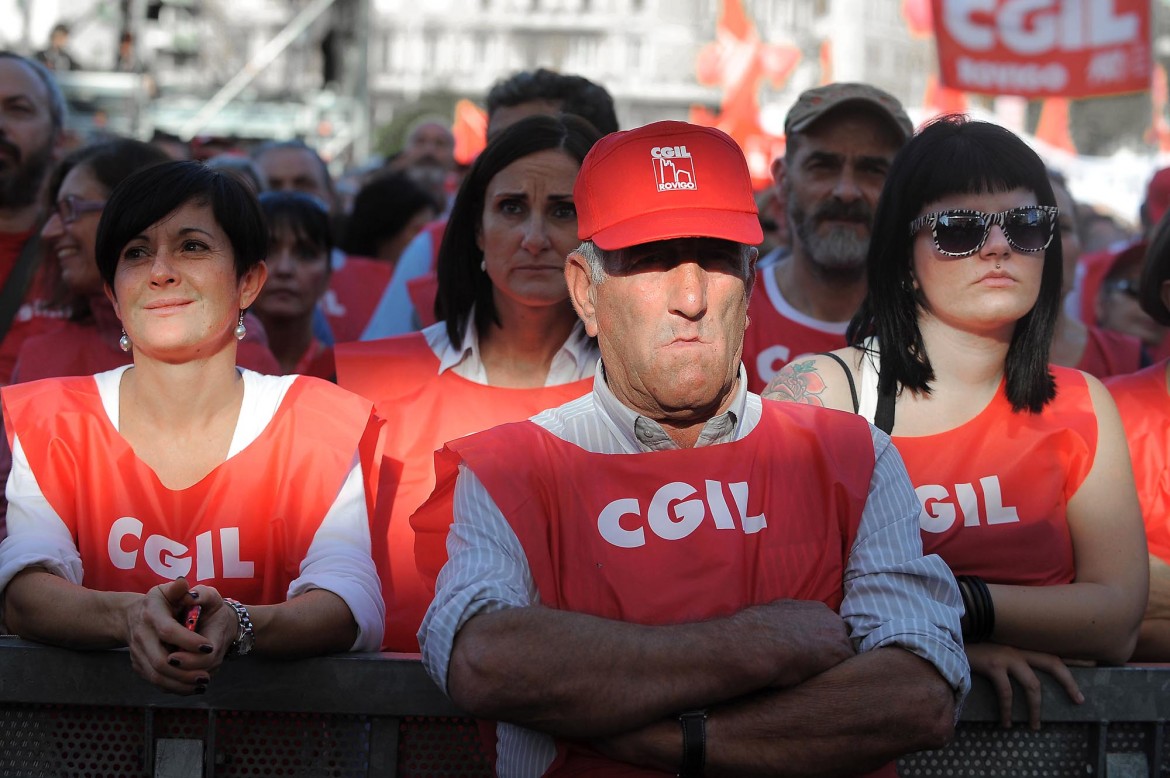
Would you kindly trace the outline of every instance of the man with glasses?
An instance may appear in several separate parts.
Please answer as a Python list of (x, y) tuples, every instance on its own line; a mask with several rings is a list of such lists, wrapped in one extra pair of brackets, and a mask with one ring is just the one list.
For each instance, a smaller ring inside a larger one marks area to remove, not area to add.
[(648, 774), (630, 766), (679, 774), (812, 774), (831, 766), (842, 774), (895, 775), (891, 759), (910, 750), (940, 747), (970, 682), (959, 639), (959, 595), (940, 559), (920, 554), (917, 499), (890, 439), (856, 417), (762, 400), (747, 390), (741, 346), (760, 230), (746, 164), (735, 142), (718, 130), (677, 122), (661, 122), (602, 138), (584, 160), (574, 188), (581, 246), (568, 257), (565, 273), (572, 303), (602, 352), (593, 393), (524, 421), (451, 442), (439, 455), (436, 495), (413, 516), (417, 548), (445, 542), (450, 554), (419, 635), (425, 665), (434, 680), (464, 709), (497, 725), (497, 774), (505, 776)]
[(45, 217), (43, 206), (47, 178), (62, 149), (64, 137), (65, 100), (53, 76), (40, 64), (10, 52), (0, 50), (0, 340), (0, 384), (8, 383), (20, 344), (28, 333), (31, 308), (27, 303), (33, 276), (39, 259), (37, 234)]
[(892, 158), (913, 132), (912, 124), (897, 99), (880, 89), (862, 83), (835, 83), (804, 91), (785, 120), (786, 152), (772, 163), (779, 200), (786, 203), (791, 254), (780, 248), (761, 258), (756, 291), (749, 314), (751, 324), (744, 338), (744, 361), (752, 391), (760, 391), (781, 368), (799, 354), (832, 350), (844, 346), (846, 326), (865, 294), (865, 264), (874, 212)]

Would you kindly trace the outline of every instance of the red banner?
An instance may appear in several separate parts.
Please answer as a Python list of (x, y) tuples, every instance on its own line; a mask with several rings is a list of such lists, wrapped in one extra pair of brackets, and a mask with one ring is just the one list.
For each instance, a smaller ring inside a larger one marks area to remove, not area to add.
[(969, 92), (1018, 95), (1034, 98), (1059, 96), (1074, 98), (1148, 90), (1153, 66), (1151, 39), (1151, 0), (931, 0), (939, 59), (940, 79), (945, 86)]

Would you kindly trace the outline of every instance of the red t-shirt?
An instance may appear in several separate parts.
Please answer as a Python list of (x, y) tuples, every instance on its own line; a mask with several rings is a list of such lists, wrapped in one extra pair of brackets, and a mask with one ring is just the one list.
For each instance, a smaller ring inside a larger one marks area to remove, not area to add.
[(368, 324), (391, 279), (393, 268), (390, 264), (368, 258), (347, 256), (344, 265), (332, 272), (328, 289), (322, 300), (322, 309), (330, 326), (335, 343), (359, 340)]
[(1079, 363), (1076, 368), (1102, 379), (1112, 376), (1131, 373), (1139, 369), (1141, 362), (1141, 342), (1138, 338), (1124, 333), (1103, 329), (1093, 326), (1087, 326), (1087, 340), (1085, 350)]
[(1013, 411), (1001, 387), (987, 407), (965, 424), (944, 433), (914, 437), (897, 436), (892, 439), (902, 456), (923, 507), (920, 519), (925, 553), (938, 553), (956, 575), (975, 574), (993, 583), (1021, 585), (1053, 585), (1073, 582), (1076, 571), (1066, 517), (1067, 504), (1088, 475), (1096, 455), (1097, 421), (1084, 376), (1079, 371), (1053, 366), (1058, 396), (1039, 414)]
[(827, 352), (845, 347), (845, 323), (819, 322), (798, 312), (784, 300), (775, 282), (774, 268), (766, 268), (758, 272), (748, 309), (749, 324), (744, 333), (743, 362), (748, 374), (748, 391), (761, 393), (771, 378), (793, 358), (802, 354)]
[(1170, 398), (1167, 391), (1167, 369), (1170, 362), (1163, 361), (1134, 374), (1116, 377), (1108, 382), (1108, 387), (1116, 402), (1125, 429), (1150, 552), (1170, 564)]
[[(38, 289), (35, 276), (30, 283), (20, 307), (17, 311), (6, 335), (0, 345), (0, 386), (9, 383), (22, 345), (29, 338), (61, 328), (65, 320), (62, 312), (46, 310), (36, 302), (43, 297)], [(17, 233), (0, 233), (0, 287), (6, 282), (26, 242), (33, 237), (33, 230)]]

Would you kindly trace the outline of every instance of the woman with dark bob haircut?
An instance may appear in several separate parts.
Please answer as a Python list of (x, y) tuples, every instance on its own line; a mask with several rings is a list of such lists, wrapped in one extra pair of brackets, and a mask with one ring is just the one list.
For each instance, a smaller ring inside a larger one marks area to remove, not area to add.
[(0, 545), (0, 582), (7, 626), (25, 639), (78, 648), (129, 647), (132, 665), (147, 680), (168, 692), (203, 693), (225, 656), (250, 653), (291, 656), (379, 647), (385, 615), (370, 547), (365, 483), (373, 483), (372, 454), (380, 428), (370, 403), (317, 378), (266, 376), (236, 367), (236, 344), (244, 334), (243, 314), (266, 281), (267, 231), (251, 191), (234, 178), (192, 162), (171, 162), (137, 171), (116, 187), (106, 203), (96, 238), (98, 264), (133, 364), (92, 376), (48, 379), (6, 387), (0, 396), (14, 463), (8, 481), (7, 536)]
[(847, 330), (849, 348), (795, 360), (772, 381), (766, 396), (857, 412), (892, 435), (922, 503), (920, 518), (924, 551), (940, 555), (957, 576), (965, 605), (964, 634), (971, 669), (990, 678), (999, 693), (1002, 723), (1010, 726), (1012, 678), (1026, 690), (1031, 726), (1039, 727), (1039, 685), (1034, 669), (1052, 673), (1076, 702), (1083, 698), (1061, 657), (1119, 663), (1128, 659), (1135, 645), (1147, 588), (1146, 555), (1132, 474), (1117, 410), (1100, 381), (1080, 371), (1048, 365), (1049, 345), (1060, 300), (1062, 257), (1053, 192), (1043, 162), (1021, 139), (993, 124), (948, 115), (922, 128), (894, 159), (877, 207), (868, 256), (868, 296)]
[[(1164, 360), (1130, 375), (1112, 378), (1108, 382), (1122, 419), (1130, 451), (1149, 550), (1150, 589), (1149, 598), (1133, 660), (1147, 662), (1170, 662), (1170, 360)], [(1170, 326), (1170, 218), (1170, 214), (1161, 220), (1152, 234), (1142, 270), (1139, 298), (1142, 309), (1158, 323)]]
[[(435, 487), (433, 455), (445, 442), (502, 423), (521, 420), (589, 392), (599, 353), (570, 305), (564, 274), (565, 257), (579, 245), (573, 187), (582, 160), (599, 136), (590, 123), (571, 115), (530, 117), (517, 122), (492, 139), (470, 169), (455, 199), (438, 258), (437, 323), (418, 333), (337, 347), (338, 383), (372, 400), (387, 423), (386, 455), (402, 470), (395, 488), (386, 488), (374, 510), (373, 543), (388, 605), (385, 649), (417, 652), (416, 632), (433, 594), (416, 565), (415, 536), (408, 519)], [(419, 553), (421, 565), (437, 570), (445, 559), (445, 547)]]

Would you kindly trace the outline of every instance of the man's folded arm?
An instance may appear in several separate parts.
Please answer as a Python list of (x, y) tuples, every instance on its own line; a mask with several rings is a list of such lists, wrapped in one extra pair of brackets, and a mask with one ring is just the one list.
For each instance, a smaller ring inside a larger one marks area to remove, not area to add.
[[(908, 752), (941, 747), (953, 734), (954, 690), (930, 663), (901, 648), (887, 647), (858, 655), (793, 688), (767, 691), (709, 708), (706, 726), (706, 774), (787, 778), (857, 774), (875, 769)], [(593, 743), (599, 751), (620, 761), (668, 771), (677, 771), (682, 757), (681, 725), (671, 717), (645, 728)]]
[(455, 495), (455, 520), (448, 541), (449, 561), (440, 575), (435, 599), (419, 633), (427, 669), (454, 701), (474, 715), (516, 723), (545, 732), (579, 738), (628, 731), (690, 707), (708, 705), (767, 688), (793, 685), (851, 657), (854, 652), (841, 618), (821, 603), (784, 601), (752, 607), (722, 619), (668, 626), (645, 626), (541, 607), (520, 543), (474, 473), (462, 467)]

